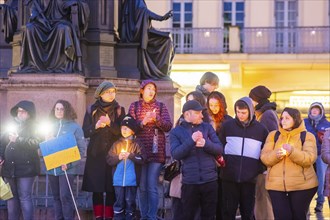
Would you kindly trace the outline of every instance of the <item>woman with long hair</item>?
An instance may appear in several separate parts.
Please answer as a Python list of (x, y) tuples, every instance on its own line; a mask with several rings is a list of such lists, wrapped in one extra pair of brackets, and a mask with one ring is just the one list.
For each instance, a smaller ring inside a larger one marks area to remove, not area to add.
[[(207, 104), (206, 104), (209, 116), (210, 116), (210, 122), (212, 126), (215, 130), (218, 138), (220, 134), (220, 130), (224, 122), (229, 120), (233, 118), (227, 114), (227, 106), (225, 96), (221, 93), (217, 91), (212, 91), (214, 92), (211, 92), (207, 99)], [(217, 157), (218, 169), (218, 201), (217, 206), (216, 219), (219, 220), (223, 219), (222, 216), (222, 182), (220, 176), (220, 172), (221, 166), (224, 166), (225, 162), (222, 156), (218, 156), (220, 157)]]
[[(67, 164), (63, 164), (62, 166), (47, 171), (48, 177), (49, 179), (54, 201), (55, 217), (56, 220), (60, 220), (62, 219), (69, 220), (73, 220), (75, 215), (75, 211), (74, 202), (71, 195), (69, 184), (70, 184), (72, 190), (72, 188), (75, 176), (78, 174), (79, 168), (79, 161), (75, 161), (75, 162)], [(84, 153), (86, 148), (86, 144), (83, 131), (81, 127), (74, 119), (77, 119), (77, 115), (73, 107), (68, 101), (64, 100), (58, 100), (53, 106), (49, 117), (53, 123), (53, 128), (47, 138), (48, 139), (56, 138), (62, 135), (73, 134), (75, 138), (81, 157)], [(64, 171), (67, 173), (68, 181), (67, 180)]]

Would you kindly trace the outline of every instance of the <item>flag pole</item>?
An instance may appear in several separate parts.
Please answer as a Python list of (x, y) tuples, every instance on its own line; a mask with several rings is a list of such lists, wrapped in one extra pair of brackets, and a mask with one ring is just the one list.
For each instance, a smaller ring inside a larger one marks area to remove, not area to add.
[(72, 198), (74, 204), (78, 219), (81, 220), (78, 209), (76, 204), (72, 190), (68, 177), (66, 170), (64, 170), (64, 171), (66, 178), (69, 188)]

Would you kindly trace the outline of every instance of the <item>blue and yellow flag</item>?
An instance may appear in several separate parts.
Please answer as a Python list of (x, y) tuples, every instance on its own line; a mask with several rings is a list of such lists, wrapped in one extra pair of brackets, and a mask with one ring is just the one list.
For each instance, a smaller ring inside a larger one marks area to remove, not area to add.
[(41, 143), (39, 144), (43, 158), (44, 157), (46, 168), (48, 170), (61, 166), (61, 165), (70, 163), (81, 159), (79, 151), (75, 137), (72, 133), (67, 133), (69, 134), (62, 135), (54, 139), (49, 140)]

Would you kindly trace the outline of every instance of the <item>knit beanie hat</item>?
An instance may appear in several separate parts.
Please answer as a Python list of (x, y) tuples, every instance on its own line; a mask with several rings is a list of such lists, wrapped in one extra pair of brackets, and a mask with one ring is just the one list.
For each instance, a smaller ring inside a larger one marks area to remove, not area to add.
[(155, 86), (156, 92), (155, 96), (156, 98), (157, 90), (157, 86), (155, 82), (153, 80), (149, 79), (147, 80), (143, 80), (140, 85), (140, 96), (142, 99), (142, 91), (145, 87), (145, 86), (149, 84), (153, 84)]
[(249, 94), (249, 97), (256, 102), (258, 102), (258, 104), (261, 100), (268, 99), (271, 95), (272, 93), (267, 87), (260, 85), (256, 87), (252, 88)]
[(112, 82), (108, 81), (103, 81), (97, 88), (95, 91), (94, 96), (95, 99), (98, 99), (102, 93), (111, 88), (115, 88), (115, 90), (117, 90), (115, 86)]
[(121, 126), (125, 126), (129, 127), (135, 134), (137, 132), (138, 126), (135, 119), (129, 114), (127, 114), (124, 118), (121, 123)]

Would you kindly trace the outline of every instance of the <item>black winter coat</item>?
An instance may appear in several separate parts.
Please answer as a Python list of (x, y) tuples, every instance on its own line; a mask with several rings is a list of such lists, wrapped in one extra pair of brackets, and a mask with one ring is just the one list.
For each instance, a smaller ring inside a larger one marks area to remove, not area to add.
[(18, 137), (15, 143), (9, 143), (9, 139), (7, 134), (2, 135), (0, 145), (0, 157), (5, 160), (5, 161), (2, 167), (2, 176), (9, 178), (22, 177), (31, 177), (39, 175), (40, 171), (40, 159), (38, 153), (39, 144), (41, 139), (37, 137), (36, 132), (36, 128), (35, 124), (33, 120), (28, 120), (22, 123), (15, 121), (18, 127)]
[[(83, 126), (84, 134), (86, 138), (90, 138), (89, 144), (87, 148), (87, 155), (82, 186), (82, 190), (90, 192), (113, 192), (112, 170), (111, 166), (107, 164), (106, 157), (112, 145), (116, 141), (120, 138), (120, 124), (125, 115), (125, 109), (117, 104), (112, 112), (110, 108), (100, 106), (98, 101), (87, 110), (84, 119)], [(97, 122), (101, 116), (106, 116), (104, 115), (108, 114), (111, 120), (111, 125), (106, 127), (95, 130), (95, 126)]]

